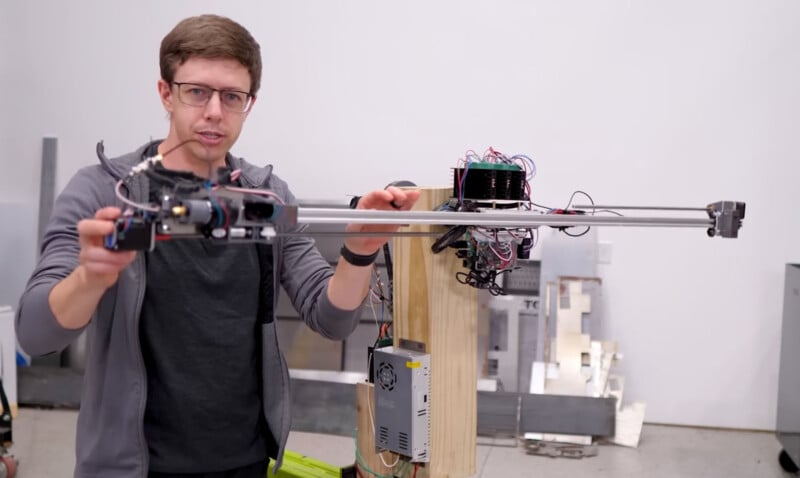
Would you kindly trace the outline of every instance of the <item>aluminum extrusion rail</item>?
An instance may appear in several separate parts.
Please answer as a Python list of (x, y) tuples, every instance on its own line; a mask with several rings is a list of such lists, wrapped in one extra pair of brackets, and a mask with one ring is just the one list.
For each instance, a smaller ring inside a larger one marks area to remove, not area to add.
[(491, 211), (469, 212), (425, 211), (384, 211), (378, 210), (315, 208), (299, 207), (297, 211), (297, 223), (302, 224), (347, 224), (351, 223), (368, 224), (413, 225), (431, 225), (454, 226), (459, 225), (495, 228), (534, 228), (542, 226), (562, 227), (579, 226), (612, 226), (713, 228), (716, 221), (712, 218), (650, 217), (606, 216), (577, 214), (546, 214), (524, 211)]

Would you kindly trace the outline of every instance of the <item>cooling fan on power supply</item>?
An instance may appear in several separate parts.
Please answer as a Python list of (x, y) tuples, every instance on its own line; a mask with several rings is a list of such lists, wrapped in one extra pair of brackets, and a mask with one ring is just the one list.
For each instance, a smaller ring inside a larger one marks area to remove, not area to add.
[(394, 390), (397, 380), (397, 376), (391, 363), (385, 362), (381, 362), (378, 368), (377, 377), (377, 383), (382, 390), (389, 391)]

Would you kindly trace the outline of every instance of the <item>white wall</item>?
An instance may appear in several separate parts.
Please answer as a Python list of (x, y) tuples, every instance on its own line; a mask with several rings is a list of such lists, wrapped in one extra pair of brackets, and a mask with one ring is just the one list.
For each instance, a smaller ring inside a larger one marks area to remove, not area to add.
[(702, 230), (602, 229), (599, 239), (613, 243), (612, 264), (602, 266), (609, 332), (624, 351), (628, 398), (648, 401), (648, 421), (762, 429), (774, 429), (784, 262), (800, 262), (800, 227), (792, 212), (799, 178), (800, 125), (800, 3), (794, 1), (732, 2), (723, 0), (611, 2), (481, 1), (399, 2), (347, 1), (217, 2), (206, 1), (68, 2), (44, 0), (2, 4), (0, 38), (4, 108), (0, 116), (5, 166), (13, 173), (0, 175), (0, 199), (23, 197), (36, 202), (41, 136), (59, 137), (59, 187), (81, 166), (94, 162), (94, 142), (105, 139), (108, 153), (122, 153), (166, 132), (167, 123), (156, 96), (157, 50), (161, 37), (182, 17), (206, 11), (228, 14), (250, 28), (263, 48), (265, 68), (262, 91), (235, 152), (259, 163), (272, 162), (301, 198), (341, 198), (405, 178), (430, 186), (448, 184), (450, 169), (465, 150), (493, 147), (508, 153), (527, 153), (535, 158), (540, 172), (533, 185), (536, 202), (563, 206), (574, 189), (588, 190), (601, 203), (697, 206), (721, 199), (746, 200), (748, 216), (739, 240), (707, 239)]

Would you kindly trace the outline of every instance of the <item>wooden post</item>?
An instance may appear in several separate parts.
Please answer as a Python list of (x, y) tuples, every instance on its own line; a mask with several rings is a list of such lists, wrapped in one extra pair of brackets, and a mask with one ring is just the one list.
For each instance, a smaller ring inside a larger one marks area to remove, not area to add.
[[(432, 254), (431, 247), (436, 237), (400, 238), (393, 239), (394, 281), (394, 345), (398, 347), (400, 338), (424, 343), (431, 358), (431, 434), (430, 463), (419, 470), (417, 477), (446, 478), (468, 477), (475, 473), (477, 418), (477, 290), (456, 281), (456, 273), (463, 271), (462, 260), (456, 257), (454, 249), (449, 248), (438, 254)], [(433, 210), (451, 197), (451, 188), (427, 189), (423, 187), (421, 196), (414, 210)], [(430, 226), (413, 225), (402, 230), (428, 232), (445, 232), (446, 228)]]

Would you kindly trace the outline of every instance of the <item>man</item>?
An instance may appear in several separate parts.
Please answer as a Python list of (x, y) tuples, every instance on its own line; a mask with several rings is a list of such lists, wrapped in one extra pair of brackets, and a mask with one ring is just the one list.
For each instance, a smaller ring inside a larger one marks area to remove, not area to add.
[[(160, 176), (189, 172), (209, 180), (219, 168), (227, 168), (243, 187), (267, 188), (287, 204), (295, 201), (286, 184), (267, 168), (254, 166), (229, 154), (256, 99), (261, 77), (260, 47), (243, 27), (226, 18), (206, 14), (181, 21), (161, 42), (158, 93), (171, 121), (167, 137), (116, 159), (107, 159), (98, 145), (101, 164), (87, 167), (76, 173), (57, 200), (43, 243), (41, 257), (21, 299), (16, 323), (21, 347), (33, 356), (60, 351), (87, 328), (88, 355), (78, 427), (76, 477), (264, 477), (268, 455), (276, 457), (279, 466), (290, 428), (288, 370), (276, 340), (274, 312), (280, 284), (308, 325), (331, 339), (343, 339), (353, 330), (369, 285), (371, 264), (387, 237), (347, 236), (335, 271), (320, 255), (311, 240), (298, 235), (278, 236), (271, 246), (251, 244), (218, 245), (199, 238), (160, 242), (152, 252), (112, 252), (104, 247), (104, 237), (111, 233), (124, 203), (147, 203), (157, 186), (140, 174), (125, 179), (128, 197), (115, 195), (115, 187), (141, 160), (161, 154)], [(371, 209), (410, 209), (420, 192), (390, 188), (363, 195), (357, 207)], [(348, 225), (348, 231), (393, 232), (396, 227)]]

